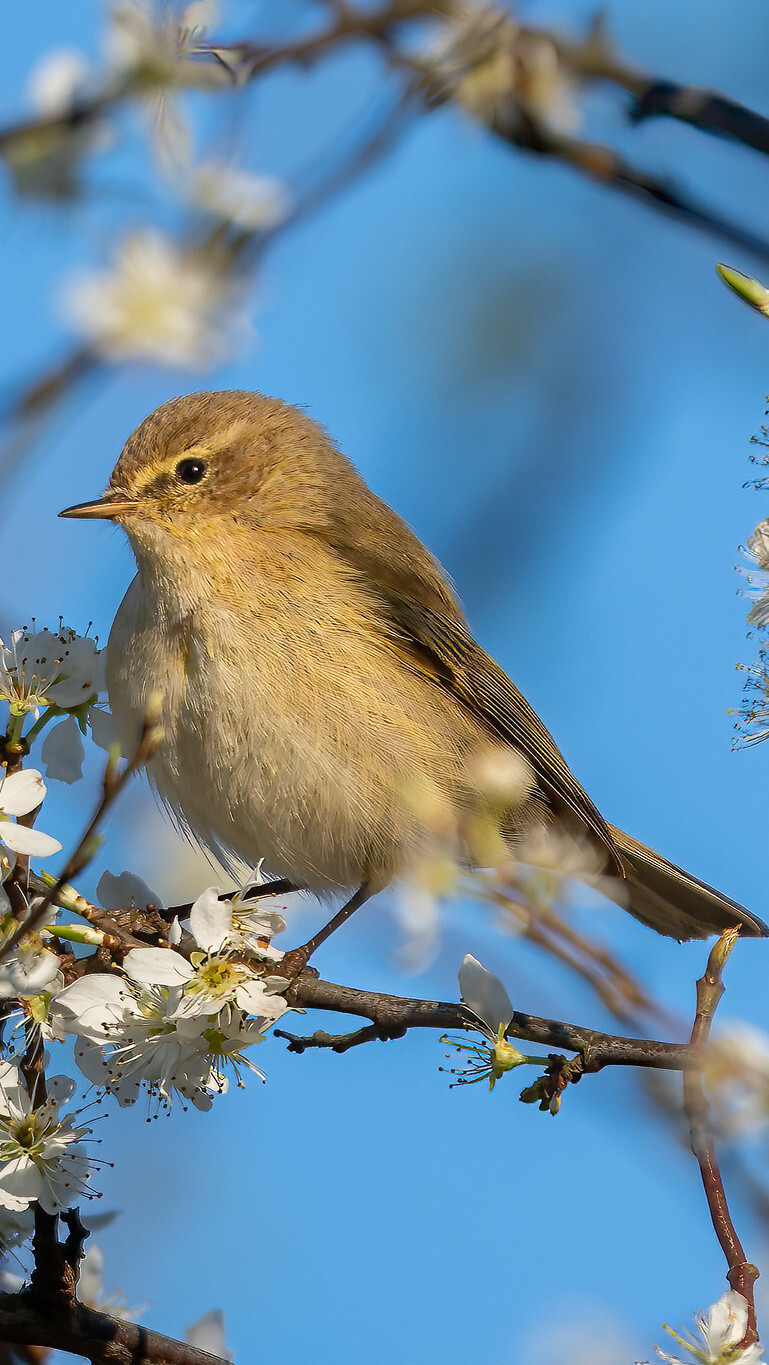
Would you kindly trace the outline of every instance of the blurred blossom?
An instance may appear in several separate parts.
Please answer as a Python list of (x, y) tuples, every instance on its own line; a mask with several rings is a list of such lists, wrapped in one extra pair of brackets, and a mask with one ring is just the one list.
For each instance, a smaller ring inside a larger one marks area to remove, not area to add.
[(47, 777), (71, 784), (81, 779), (84, 756), (84, 748), (80, 728), (74, 716), (69, 716), (50, 730), (45, 737), (41, 751), (41, 760), (45, 767)]
[(204, 1351), (228, 1361), (234, 1361), (234, 1356), (226, 1346), (225, 1323), (224, 1316), (220, 1309), (215, 1309), (202, 1316), (197, 1322), (187, 1329), (185, 1336), (185, 1342), (199, 1350)]
[(576, 881), (616, 901), (623, 894), (618, 880), (606, 876), (603, 854), (594, 845), (563, 830), (543, 827), (535, 831), (516, 850), (516, 862), (526, 866), (515, 873), (514, 882), (536, 906), (550, 905), (555, 901), (563, 899), (567, 881)]
[(108, 60), (115, 69), (132, 77), (134, 81), (152, 85), (190, 85), (220, 83), (222, 78), (216, 70), (217, 63), (192, 61), (196, 45), (202, 41), (206, 32), (218, 19), (219, 6), (209, 0), (201, 0), (188, 6), (177, 18), (171, 7), (151, 0), (117, 0), (110, 9), (110, 22), (106, 42)]
[(286, 219), (290, 206), (288, 192), (283, 182), (276, 177), (255, 175), (247, 171), (210, 162), (194, 168), (191, 175), (191, 189), (194, 202), (215, 215), (249, 231), (273, 229)]
[[(78, 173), (81, 160), (85, 155), (105, 149), (110, 140), (104, 121), (96, 113), (93, 118), (79, 120), (76, 125), (31, 127), (3, 144), (2, 152), (20, 194), (35, 197), (60, 199), (74, 197), (79, 190)], [(45, 53), (31, 71), (27, 88), (34, 111), (43, 121), (64, 118), (88, 98), (90, 71), (86, 56), (78, 49), (62, 48)]]
[(127, 1321), (137, 1321), (145, 1310), (144, 1306), (128, 1306), (124, 1293), (119, 1289), (105, 1293), (105, 1259), (101, 1247), (94, 1243), (89, 1243), (84, 1256), (80, 1263), (77, 1290), (78, 1300), (87, 1307), (107, 1313), (116, 1318)]
[(722, 1025), (708, 1048), (705, 1074), (709, 1092), (714, 1103), (714, 1116), (728, 1135), (756, 1132), (765, 1128), (769, 1122), (769, 1034), (745, 1021), (735, 1020)]
[(232, 282), (213, 253), (184, 249), (155, 229), (143, 227), (122, 240), (116, 248), (113, 268), (105, 270), (87, 270), (70, 279), (64, 298), (65, 311), (72, 325), (104, 359), (114, 362), (141, 360), (186, 368), (205, 368), (223, 360), (231, 337), (247, 328), (247, 316), (242, 310), (242, 290), (237, 295)]
[(117, 876), (105, 870), (98, 883), (96, 893), (100, 905), (107, 910), (124, 910), (131, 908), (146, 910), (151, 906), (161, 908), (162, 902), (159, 896), (138, 876), (125, 870)]
[(431, 47), (422, 52), (418, 61), (434, 94), (440, 100), (454, 99), (476, 119), (498, 127), (514, 129), (521, 109), (558, 134), (573, 133), (580, 121), (576, 81), (563, 67), (556, 46), (547, 35), (529, 32), (516, 23), (508, 10), (490, 3), (457, 4), (448, 12)]
[(146, 0), (117, 0), (110, 12), (110, 24), (106, 40), (107, 58), (121, 87), (140, 95), (156, 154), (162, 168), (172, 173), (192, 158), (192, 139), (188, 124), (177, 100), (169, 92), (186, 88), (209, 89), (232, 83), (225, 67), (210, 55), (196, 55), (196, 47), (204, 39), (206, 30), (218, 18), (218, 7), (203, 0), (189, 6), (177, 16), (171, 6)]
[(696, 1314), (695, 1318), (702, 1341), (698, 1342), (690, 1332), (685, 1337), (666, 1324), (662, 1324), (676, 1342), (686, 1350), (687, 1357), (684, 1361), (661, 1350), (659, 1346), (655, 1347), (657, 1354), (671, 1365), (692, 1365), (692, 1361), (704, 1365), (763, 1365), (763, 1348), (757, 1343), (742, 1349), (738, 1349), (746, 1333), (748, 1317), (748, 1304), (744, 1297), (735, 1291), (727, 1291), (717, 1303), (713, 1304), (707, 1314)]
[(84, 95), (90, 73), (89, 63), (84, 53), (78, 49), (70, 48), (52, 49), (43, 55), (32, 70), (28, 82), (28, 93), (36, 112), (51, 117), (68, 113)]

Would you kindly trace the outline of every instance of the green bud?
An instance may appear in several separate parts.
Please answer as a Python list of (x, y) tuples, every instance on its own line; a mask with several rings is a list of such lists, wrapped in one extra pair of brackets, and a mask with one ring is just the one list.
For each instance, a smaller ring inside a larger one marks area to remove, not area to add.
[(726, 285), (746, 303), (764, 316), (769, 316), (769, 289), (757, 280), (719, 262), (716, 267), (717, 272)]

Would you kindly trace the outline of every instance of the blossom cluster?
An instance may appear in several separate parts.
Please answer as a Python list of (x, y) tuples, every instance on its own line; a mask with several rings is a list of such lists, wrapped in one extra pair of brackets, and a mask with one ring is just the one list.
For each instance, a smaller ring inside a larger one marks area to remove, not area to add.
[[(162, 1105), (169, 1106), (176, 1095), (202, 1109), (210, 1109), (213, 1095), (227, 1090), (231, 1071), (241, 1086), (244, 1069), (263, 1078), (263, 1074), (244, 1052), (263, 1039), (265, 1031), (285, 1010), (286, 978), (269, 974), (269, 963), (283, 956), (269, 942), (286, 924), (277, 912), (259, 912), (258, 903), (237, 898), (232, 906), (219, 898), (219, 888), (208, 888), (192, 906), (187, 934), (193, 945), (188, 958), (173, 948), (134, 948), (124, 958), (122, 974), (90, 972), (63, 988), (53, 999), (50, 1011), (53, 1029), (64, 1035), (76, 1035), (75, 1058), (84, 1075), (125, 1105), (134, 1103), (143, 1083)], [(183, 929), (176, 925), (170, 937), (181, 944)]]

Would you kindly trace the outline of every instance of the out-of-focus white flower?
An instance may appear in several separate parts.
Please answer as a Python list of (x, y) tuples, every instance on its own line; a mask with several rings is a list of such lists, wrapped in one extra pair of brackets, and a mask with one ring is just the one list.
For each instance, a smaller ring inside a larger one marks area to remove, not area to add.
[(11, 821), (8, 817), (25, 815), (37, 808), (42, 802), (47, 790), (40, 772), (34, 769), (23, 769), (0, 780), (0, 843), (15, 853), (37, 857), (47, 857), (61, 850), (61, 842), (38, 830)]
[(143, 227), (122, 240), (116, 249), (113, 269), (82, 272), (71, 279), (64, 295), (64, 307), (71, 324), (105, 359), (115, 362), (142, 360), (186, 368), (208, 367), (224, 358), (231, 336), (247, 327), (246, 318), (231, 282), (214, 257), (202, 251), (185, 250), (155, 229)]
[(84, 95), (90, 73), (88, 59), (81, 50), (73, 48), (57, 48), (44, 53), (31, 71), (27, 86), (30, 99), (37, 113), (51, 117), (68, 113)]
[(9, 1251), (21, 1246), (34, 1233), (34, 1211), (30, 1207), (14, 1211), (0, 1207), (0, 1255), (5, 1255)]
[(226, 1345), (225, 1322), (224, 1316), (221, 1310), (215, 1309), (202, 1316), (197, 1322), (187, 1329), (184, 1340), (191, 1346), (227, 1361), (234, 1361), (234, 1356)]
[(217, 7), (203, 0), (188, 6), (180, 15), (169, 6), (149, 0), (120, 0), (111, 7), (111, 22), (107, 37), (107, 56), (118, 86), (139, 95), (145, 108), (152, 142), (160, 167), (175, 176), (181, 166), (189, 166), (192, 155), (192, 139), (188, 123), (175, 96), (180, 90), (197, 88), (208, 89), (227, 85), (232, 79), (224, 65), (210, 52), (198, 53), (207, 29), (216, 21)]
[(191, 173), (190, 188), (194, 202), (211, 213), (247, 230), (269, 230), (279, 225), (286, 217), (290, 206), (288, 192), (283, 182), (275, 176), (256, 175), (244, 170), (211, 162), (196, 167)]
[(84, 747), (80, 728), (75, 717), (71, 715), (48, 731), (43, 742), (40, 757), (49, 778), (61, 781), (71, 785), (81, 778), (84, 758)]
[(769, 1122), (769, 1035), (760, 1029), (740, 1019), (722, 1023), (717, 1033), (711, 1037), (705, 1060), (707, 1085), (713, 1101), (714, 1114), (728, 1137), (764, 1129)]
[(111, 7), (109, 28), (106, 41), (108, 59), (115, 69), (147, 84), (192, 86), (222, 84), (222, 79), (213, 62), (200, 63), (192, 60), (195, 47), (203, 40), (206, 30), (217, 22), (219, 6), (209, 0), (200, 0), (187, 6), (178, 17), (168, 8), (147, 0), (118, 0)]
[(557, 133), (572, 133), (580, 121), (575, 79), (564, 67), (555, 44), (544, 34), (531, 32), (516, 23), (507, 9), (492, 3), (458, 3), (442, 22), (436, 40), (421, 55), (420, 63), (431, 89), (439, 99), (454, 99), (479, 121), (501, 127), (514, 126), (521, 108)]
[(64, 711), (73, 711), (95, 698), (104, 688), (104, 657), (93, 637), (78, 636), (70, 627), (62, 627), (59, 632), (19, 630), (13, 631), (9, 646), (0, 641), (0, 699), (9, 703), (13, 715), (32, 713), (37, 716), (41, 708), (53, 705)]
[(99, 903), (106, 910), (116, 910), (134, 908), (146, 911), (150, 906), (159, 907), (163, 904), (160, 898), (139, 876), (125, 870), (117, 876), (105, 870), (97, 885), (96, 892)]
[[(41, 126), (30, 126), (4, 143), (2, 154), (13, 176), (16, 188), (21, 195), (59, 199), (72, 197), (78, 190), (78, 168), (84, 155), (104, 149), (109, 140), (105, 122), (96, 114), (67, 124), (66, 116), (89, 98), (89, 67), (85, 55), (77, 49), (61, 48), (44, 53), (31, 72), (27, 87), (31, 104), (42, 121)], [(62, 123), (47, 123), (60, 118)]]
[(65, 1077), (55, 1077), (47, 1082), (49, 1099), (37, 1107), (33, 1106), (20, 1070), (12, 1063), (0, 1062), (0, 1206), (13, 1211), (24, 1210), (36, 1200), (46, 1212), (53, 1214), (63, 1210), (82, 1197), (94, 1197), (88, 1186), (94, 1164), (87, 1157), (80, 1141), (92, 1130), (81, 1126), (74, 1126), (70, 1117), (59, 1118), (59, 1105), (72, 1095), (75, 1084)]
[(658, 1346), (654, 1348), (660, 1357), (673, 1365), (691, 1365), (692, 1360), (704, 1365), (763, 1365), (764, 1350), (757, 1342), (739, 1351), (738, 1347), (747, 1332), (748, 1304), (744, 1297), (735, 1291), (728, 1291), (712, 1306), (707, 1314), (696, 1314), (695, 1318), (702, 1340), (702, 1345), (689, 1333), (684, 1337), (666, 1324), (662, 1324), (670, 1334), (689, 1354), (687, 1362), (663, 1352)]
[(469, 1044), (460, 1039), (446, 1037), (441, 1040), (469, 1055), (462, 1071), (451, 1071), (457, 1078), (454, 1084), (466, 1084), (488, 1079), (490, 1091), (503, 1074), (526, 1062), (540, 1062), (542, 1058), (528, 1057), (521, 1053), (506, 1039), (505, 1034), (514, 1013), (509, 997), (501, 981), (491, 973), (472, 955), (466, 954), (459, 972), (459, 982), (463, 1000), (468, 1010), (474, 1017), (474, 1027), (486, 1037), (488, 1045)]
[(77, 1288), (77, 1299), (87, 1307), (107, 1313), (121, 1320), (136, 1321), (145, 1310), (142, 1306), (129, 1308), (124, 1293), (120, 1289), (105, 1293), (105, 1259), (101, 1247), (97, 1244), (89, 1242), (86, 1252), (80, 1263)]

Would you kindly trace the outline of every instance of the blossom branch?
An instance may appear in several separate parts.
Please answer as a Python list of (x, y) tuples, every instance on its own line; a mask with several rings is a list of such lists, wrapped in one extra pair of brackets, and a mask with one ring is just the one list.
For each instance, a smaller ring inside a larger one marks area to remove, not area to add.
[[(684, 1102), (689, 1121), (691, 1147), (699, 1166), (712, 1223), (728, 1265), (727, 1278), (731, 1288), (743, 1296), (748, 1305), (747, 1331), (744, 1340), (745, 1346), (758, 1341), (754, 1295), (754, 1285), (759, 1273), (755, 1265), (748, 1261), (731, 1217), (709, 1127), (709, 1107), (700, 1067), (690, 1061), (683, 1072)], [(690, 1042), (695, 1058), (707, 1043), (715, 1011), (724, 991), (722, 980), (723, 969), (739, 933), (739, 928), (726, 930), (711, 950), (704, 975), (697, 982), (697, 1004)]]

